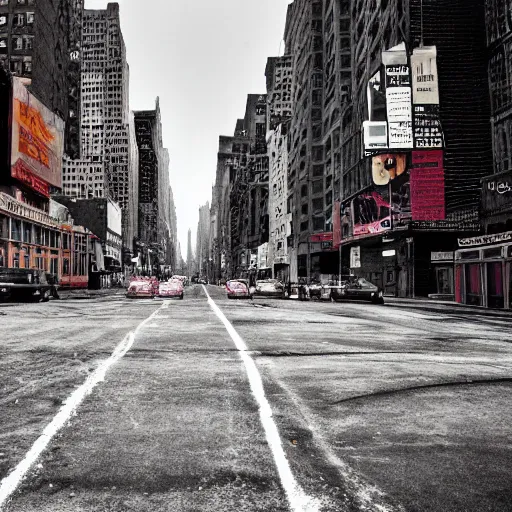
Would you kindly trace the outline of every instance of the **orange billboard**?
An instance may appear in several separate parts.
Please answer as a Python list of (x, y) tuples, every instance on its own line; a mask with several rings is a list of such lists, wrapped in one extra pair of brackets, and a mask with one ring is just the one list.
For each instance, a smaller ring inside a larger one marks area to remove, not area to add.
[[(18, 77), (13, 77), (13, 86), (12, 140), (11, 161), (12, 176), (23, 181), (30, 186), (34, 183), (42, 180), (50, 185), (61, 188), (62, 184), (62, 164), (65, 122), (33, 96)], [(30, 179), (22, 179), (22, 176), (33, 175)], [(18, 173), (20, 168), (24, 170), (23, 174)]]

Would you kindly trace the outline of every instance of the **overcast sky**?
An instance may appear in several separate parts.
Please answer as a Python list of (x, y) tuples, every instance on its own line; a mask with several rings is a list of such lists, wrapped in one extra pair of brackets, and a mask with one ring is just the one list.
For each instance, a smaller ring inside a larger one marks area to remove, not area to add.
[[(160, 97), (164, 144), (170, 151), (170, 176), (178, 217), (178, 234), (184, 258), (186, 255), (187, 232), (190, 227), (195, 241), (199, 206), (211, 200), (211, 188), (215, 178), (218, 135), (232, 135), (237, 119), (244, 116), (246, 95), (250, 93), (265, 93), (265, 67), (267, 57), (279, 55), (285, 25), (286, 9), (291, 0), (119, 0), (122, 30), (127, 49), (127, 56), (130, 67), (130, 109), (135, 110), (154, 109), (156, 96)], [(84, 0), (87, 9), (105, 9), (108, 2), (104, 0)]]

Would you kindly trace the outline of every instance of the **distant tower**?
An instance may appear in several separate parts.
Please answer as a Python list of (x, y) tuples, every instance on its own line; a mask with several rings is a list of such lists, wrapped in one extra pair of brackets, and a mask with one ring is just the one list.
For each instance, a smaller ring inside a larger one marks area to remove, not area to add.
[(187, 274), (190, 278), (191, 277), (194, 270), (194, 265), (192, 248), (191, 229), (189, 229), (188, 232), (187, 254)]

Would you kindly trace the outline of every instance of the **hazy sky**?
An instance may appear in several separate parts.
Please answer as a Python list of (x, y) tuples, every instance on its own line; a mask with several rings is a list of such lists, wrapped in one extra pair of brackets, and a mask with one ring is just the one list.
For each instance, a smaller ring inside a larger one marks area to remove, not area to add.
[[(215, 178), (218, 135), (232, 135), (237, 119), (244, 116), (246, 95), (250, 93), (265, 93), (265, 67), (267, 57), (279, 55), (285, 24), (287, 6), (292, 0), (119, 0), (122, 30), (127, 49), (127, 56), (130, 67), (130, 109), (135, 110), (154, 109), (156, 96), (160, 97), (164, 145), (170, 152), (170, 178), (176, 205), (178, 221), (178, 234), (184, 256), (186, 256), (187, 231), (190, 227), (195, 241), (199, 206), (211, 200), (211, 188)], [(85, 8), (102, 10), (108, 4), (107, 0), (85, 0)]]

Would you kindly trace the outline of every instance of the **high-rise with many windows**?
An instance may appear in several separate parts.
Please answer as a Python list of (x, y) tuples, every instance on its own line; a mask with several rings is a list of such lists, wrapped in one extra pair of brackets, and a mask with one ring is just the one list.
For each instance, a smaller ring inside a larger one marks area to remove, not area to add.
[(81, 88), (81, 156), (80, 160), (66, 159), (63, 174), (63, 191), (67, 195), (84, 199), (91, 198), (109, 197), (121, 206), (123, 217), (123, 237), (126, 255), (132, 251), (134, 238), (137, 228), (137, 205), (135, 200), (138, 183), (138, 153), (135, 141), (133, 116), (130, 112), (128, 95), (129, 75), (125, 46), (120, 27), (119, 8), (118, 3), (110, 3), (105, 10), (85, 10), (83, 17)]

